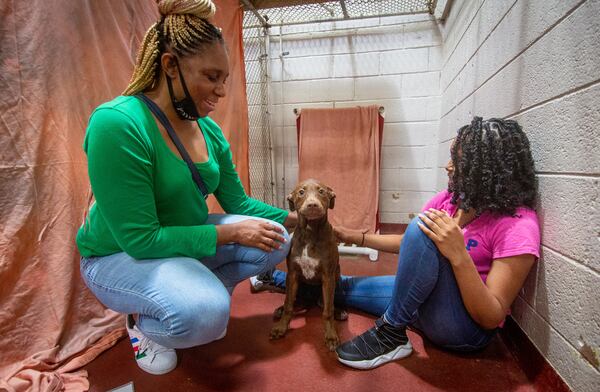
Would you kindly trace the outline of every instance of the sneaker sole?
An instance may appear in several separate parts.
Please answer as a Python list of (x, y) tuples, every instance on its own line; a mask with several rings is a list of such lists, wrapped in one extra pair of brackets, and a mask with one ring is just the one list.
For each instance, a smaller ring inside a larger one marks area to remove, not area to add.
[(400, 346), (394, 350), (384, 355), (375, 358), (371, 360), (355, 361), (347, 360), (343, 359), (338, 356), (338, 360), (342, 363), (350, 367), (363, 370), (371, 369), (375, 368), (384, 364), (395, 360), (404, 358), (410, 355), (413, 351), (412, 346), (410, 342), (406, 344)]
[(143, 371), (153, 375), (162, 375), (172, 371), (173, 370), (177, 367), (177, 361), (173, 366), (165, 369), (162, 369), (159, 371), (153, 369), (147, 368), (138, 363), (138, 367), (143, 370)]

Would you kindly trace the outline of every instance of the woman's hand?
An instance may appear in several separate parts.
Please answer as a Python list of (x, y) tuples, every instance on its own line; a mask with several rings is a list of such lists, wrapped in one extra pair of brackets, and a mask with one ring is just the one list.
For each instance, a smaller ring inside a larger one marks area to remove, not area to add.
[(465, 254), (467, 254), (464, 242), (464, 237), (460, 226), (450, 217), (446, 211), (442, 211), (431, 208), (427, 211), (418, 215), (425, 224), (418, 222), (420, 229), (433, 241), (440, 252), (446, 258), (454, 265), (464, 259)]
[(243, 245), (258, 248), (264, 251), (270, 252), (275, 249), (280, 249), (281, 245), (286, 242), (285, 238), (281, 235), (284, 231), (280, 227), (261, 220), (251, 219), (246, 220), (231, 224), (217, 226), (218, 240), (219, 244), (230, 242), (234, 242)]

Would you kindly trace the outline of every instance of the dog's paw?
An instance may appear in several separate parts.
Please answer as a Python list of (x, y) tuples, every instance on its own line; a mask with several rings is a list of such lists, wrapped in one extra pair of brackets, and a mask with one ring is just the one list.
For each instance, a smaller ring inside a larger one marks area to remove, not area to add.
[(336, 333), (335, 335), (330, 336), (326, 336), (325, 339), (326, 345), (330, 351), (335, 351), (335, 350), (340, 344), (340, 340)]
[(284, 307), (283, 305), (279, 307), (273, 312), (273, 318), (274, 320), (278, 320), (282, 318)]
[(326, 327), (325, 337), (325, 341), (326, 345), (330, 351), (335, 351), (335, 349), (339, 346), (340, 342), (340, 340), (337, 333), (333, 327), (330, 328)]
[(283, 337), (287, 331), (287, 325), (283, 325), (280, 323), (276, 324), (271, 330), (269, 337), (272, 340), (279, 339)]

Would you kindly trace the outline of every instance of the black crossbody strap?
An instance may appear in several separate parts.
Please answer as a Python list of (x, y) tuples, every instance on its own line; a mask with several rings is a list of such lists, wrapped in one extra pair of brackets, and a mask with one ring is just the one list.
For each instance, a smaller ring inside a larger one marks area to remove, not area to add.
[(193, 179), (205, 200), (209, 194), (206, 186), (201, 177), (197, 167), (196, 167), (171, 125), (163, 111), (151, 100), (142, 93), (135, 95), (145, 103), (151, 112), (155, 115), (165, 128), (168, 134), (186, 163), (191, 173)]

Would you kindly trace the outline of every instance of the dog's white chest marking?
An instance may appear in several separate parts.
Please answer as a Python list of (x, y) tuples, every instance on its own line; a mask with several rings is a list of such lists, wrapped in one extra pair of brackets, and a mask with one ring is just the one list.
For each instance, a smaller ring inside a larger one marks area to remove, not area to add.
[(299, 265), (302, 271), (303, 276), (307, 279), (311, 279), (315, 277), (316, 271), (319, 264), (319, 259), (313, 258), (308, 256), (308, 246), (305, 246), (300, 257), (296, 257), (294, 261)]

